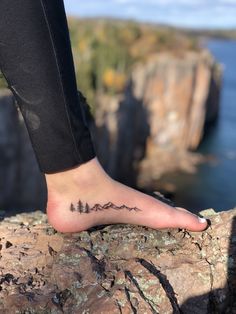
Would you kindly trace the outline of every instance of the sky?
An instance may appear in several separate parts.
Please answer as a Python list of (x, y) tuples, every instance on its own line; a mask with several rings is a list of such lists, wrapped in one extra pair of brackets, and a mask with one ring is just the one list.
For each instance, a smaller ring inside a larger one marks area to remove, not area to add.
[(236, 28), (236, 0), (64, 0), (66, 11), (67, 14), (81, 17), (110, 17), (130, 19), (153, 23), (159, 23), (183, 27), (194, 28)]

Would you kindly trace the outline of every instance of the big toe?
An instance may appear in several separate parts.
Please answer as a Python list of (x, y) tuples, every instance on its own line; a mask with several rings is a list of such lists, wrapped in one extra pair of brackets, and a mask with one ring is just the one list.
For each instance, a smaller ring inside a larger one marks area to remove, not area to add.
[(204, 218), (202, 218), (194, 214), (183, 208), (177, 207), (176, 206), (177, 212), (177, 214), (180, 228), (188, 229), (190, 231), (202, 231), (208, 228), (208, 221)]

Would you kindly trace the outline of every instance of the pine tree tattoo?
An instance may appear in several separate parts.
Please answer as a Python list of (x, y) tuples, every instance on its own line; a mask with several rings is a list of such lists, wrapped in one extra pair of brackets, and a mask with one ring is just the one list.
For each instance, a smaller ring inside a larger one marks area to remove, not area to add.
[(88, 203), (86, 203), (84, 204), (80, 199), (76, 205), (75, 206), (72, 202), (70, 206), (70, 211), (75, 212), (75, 211), (81, 213), (89, 213), (95, 211), (100, 211), (111, 208), (116, 210), (120, 210), (125, 209), (129, 211), (140, 211), (142, 210), (136, 207), (129, 207), (125, 205), (118, 206), (114, 204), (111, 202), (109, 202), (103, 205), (99, 204), (96, 204), (92, 207), (89, 206)]

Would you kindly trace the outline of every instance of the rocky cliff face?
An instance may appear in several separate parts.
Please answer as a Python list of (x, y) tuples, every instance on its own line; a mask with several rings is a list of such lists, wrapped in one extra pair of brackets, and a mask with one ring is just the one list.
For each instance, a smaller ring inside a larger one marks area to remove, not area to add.
[[(164, 53), (153, 56), (147, 63), (137, 65), (134, 69), (124, 94), (119, 97), (100, 97), (96, 109), (96, 124), (98, 129), (95, 136), (99, 155), (105, 167), (113, 176), (122, 181), (132, 183), (137, 179), (141, 182), (158, 178), (163, 172), (176, 168), (189, 167), (186, 151), (197, 148), (204, 134), (204, 127), (217, 118), (218, 112), (220, 91), (221, 71), (219, 66), (207, 51), (201, 52), (186, 52), (180, 55)], [(195, 157), (192, 158), (195, 163)]]
[(15, 101), (11, 92), (6, 89), (0, 89), (0, 203), (1, 209), (8, 210), (16, 208), (25, 210), (34, 208), (36, 207), (42, 209), (45, 204), (45, 183), (42, 175), (39, 171), (38, 167), (26, 129), (21, 115), (15, 105)]
[(236, 313), (236, 232), (236, 209), (218, 214), (211, 209), (201, 214), (210, 219), (212, 224), (206, 231), (195, 233), (177, 229), (160, 231), (141, 227), (125, 225), (117, 225), (95, 228), (85, 232), (64, 235), (57, 233), (47, 224), (45, 215), (39, 212), (32, 214), (23, 214), (2, 220), (0, 226), (0, 312), (9, 314), (22, 313), (60, 313), (127, 314), (131, 313), (142, 314), (174, 314), (207, 314), (218, 313), (231, 314)]

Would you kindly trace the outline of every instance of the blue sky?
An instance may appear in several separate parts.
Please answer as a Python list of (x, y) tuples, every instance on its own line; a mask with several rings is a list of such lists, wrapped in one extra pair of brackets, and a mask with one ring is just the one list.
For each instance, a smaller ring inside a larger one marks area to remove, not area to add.
[(236, 0), (64, 0), (66, 11), (68, 15), (73, 15), (83, 17), (105, 16), (109, 17), (126, 18), (149, 22), (163, 23), (172, 25), (199, 28), (205, 27), (212, 28), (236, 28)]

